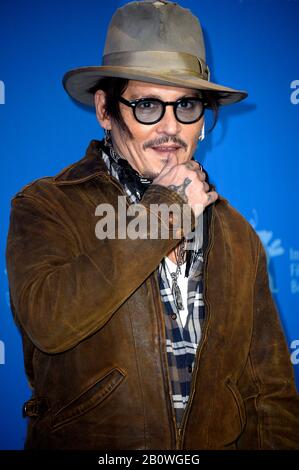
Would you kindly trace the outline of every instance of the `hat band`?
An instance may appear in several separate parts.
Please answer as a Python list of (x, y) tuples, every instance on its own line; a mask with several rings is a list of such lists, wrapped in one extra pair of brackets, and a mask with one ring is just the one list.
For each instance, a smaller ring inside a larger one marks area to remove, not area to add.
[(210, 72), (208, 67), (204, 61), (200, 58), (184, 52), (164, 51), (126, 51), (122, 52), (117, 52), (104, 55), (102, 59), (102, 66), (114, 66), (143, 68), (149, 68), (154, 71), (161, 72), (173, 69), (180, 72), (185, 71), (185, 72), (198, 75), (202, 79), (209, 81), (210, 77)]

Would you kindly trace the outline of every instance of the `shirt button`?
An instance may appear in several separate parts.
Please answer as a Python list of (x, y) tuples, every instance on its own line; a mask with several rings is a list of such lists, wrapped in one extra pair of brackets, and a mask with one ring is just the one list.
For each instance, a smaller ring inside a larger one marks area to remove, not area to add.
[(171, 317), (173, 320), (176, 320), (177, 316), (176, 314), (172, 314)]
[(188, 372), (191, 373), (192, 373), (192, 367), (190, 364), (188, 367)]

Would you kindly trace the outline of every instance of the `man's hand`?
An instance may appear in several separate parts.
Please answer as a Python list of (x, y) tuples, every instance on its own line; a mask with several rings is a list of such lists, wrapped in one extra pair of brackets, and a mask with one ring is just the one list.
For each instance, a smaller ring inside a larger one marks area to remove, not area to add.
[(177, 157), (173, 158), (169, 158), (159, 176), (153, 180), (153, 184), (156, 184), (164, 186), (177, 192), (193, 210), (196, 217), (200, 215), (206, 206), (216, 201), (218, 197), (218, 193), (214, 191), (209, 191), (209, 186), (205, 179), (206, 175), (200, 168), (199, 164), (192, 160), (178, 165)]

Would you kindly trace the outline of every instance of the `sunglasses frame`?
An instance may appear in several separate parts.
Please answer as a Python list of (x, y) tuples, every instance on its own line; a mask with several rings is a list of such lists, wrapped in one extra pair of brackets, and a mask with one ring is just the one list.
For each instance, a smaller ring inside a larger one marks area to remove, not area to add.
[[(121, 96), (120, 96), (118, 100), (127, 106), (132, 108), (135, 119), (140, 123), (146, 125), (151, 125), (156, 123), (160, 121), (163, 117), (165, 113), (166, 106), (170, 105), (173, 106), (173, 110), (177, 121), (183, 124), (192, 124), (200, 120), (204, 114), (207, 104), (202, 98), (196, 97), (185, 97), (181, 98), (176, 101), (163, 101), (157, 98), (142, 98), (134, 100), (127, 100)], [(199, 117), (192, 121), (188, 122), (183, 121), (178, 118), (177, 113), (177, 108), (180, 102), (189, 100), (201, 102), (203, 106), (202, 112)], [(144, 122), (139, 119), (136, 114), (136, 109), (137, 105), (144, 102), (148, 102), (149, 101), (159, 102), (162, 106), (162, 113), (159, 118), (152, 122)]]

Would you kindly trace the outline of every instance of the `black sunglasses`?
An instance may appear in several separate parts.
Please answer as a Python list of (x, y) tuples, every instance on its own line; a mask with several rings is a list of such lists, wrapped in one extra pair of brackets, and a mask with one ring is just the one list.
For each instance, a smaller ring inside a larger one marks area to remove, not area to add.
[(175, 117), (180, 123), (187, 124), (191, 124), (200, 120), (204, 113), (207, 103), (200, 98), (194, 97), (184, 97), (172, 102), (171, 101), (165, 102), (159, 99), (153, 98), (143, 98), (129, 101), (120, 96), (119, 101), (127, 106), (132, 108), (135, 119), (142, 124), (154, 124), (161, 120), (165, 113), (166, 106), (170, 105), (173, 106)]

